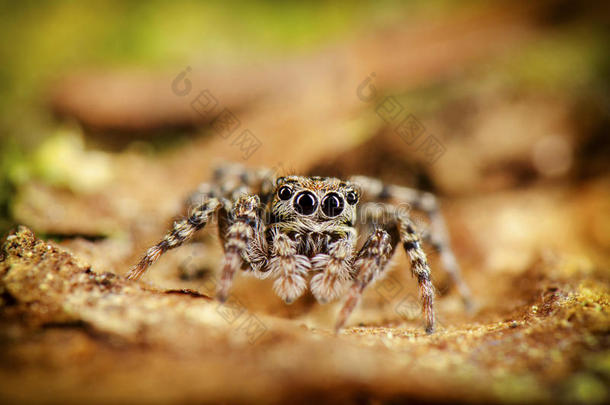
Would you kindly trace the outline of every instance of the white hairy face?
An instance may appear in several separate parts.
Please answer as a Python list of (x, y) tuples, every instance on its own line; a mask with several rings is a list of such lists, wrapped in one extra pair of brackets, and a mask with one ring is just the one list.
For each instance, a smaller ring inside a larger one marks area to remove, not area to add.
[(280, 222), (286, 223), (287, 227), (300, 231), (323, 232), (338, 227), (353, 226), (356, 219), (356, 211), (360, 195), (360, 191), (354, 184), (334, 178), (290, 176), (278, 178), (276, 188), (271, 207), (271, 214)]

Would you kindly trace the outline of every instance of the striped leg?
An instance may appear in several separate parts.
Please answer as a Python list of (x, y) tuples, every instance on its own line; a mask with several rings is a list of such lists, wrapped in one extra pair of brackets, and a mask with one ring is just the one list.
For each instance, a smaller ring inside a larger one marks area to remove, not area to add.
[[(378, 224), (388, 230), (393, 236), (398, 238), (402, 244), (410, 260), (412, 274), (417, 277), (422, 303), (422, 311), (426, 326), (426, 332), (431, 333), (434, 328), (434, 312), (433, 308), (434, 298), (434, 288), (431, 281), (430, 272), (426, 257), (421, 245), (421, 240), (415, 226), (406, 213), (402, 212), (391, 205), (385, 204), (378, 204), (375, 210), (368, 210), (364, 209), (362, 212), (362, 219), (367, 222)], [(391, 241), (394, 247), (398, 241), (398, 240)]]
[(243, 194), (234, 203), (229, 216), (229, 225), (227, 231), (224, 247), (225, 252), (221, 277), (218, 287), (217, 296), (222, 303), (227, 299), (235, 272), (246, 262), (248, 262), (248, 247), (249, 243), (253, 238), (257, 225), (260, 221), (258, 216), (258, 212), (260, 201), (258, 195), (251, 195)]
[(411, 265), (412, 274), (416, 275), (422, 302), (422, 311), (425, 321), (427, 333), (432, 333), (434, 329), (435, 318), (434, 317), (434, 289), (430, 275), (430, 271), (425, 254), (421, 246), (421, 241), (418, 235), (415, 227), (411, 220), (405, 215), (398, 215), (397, 219), (400, 239), (409, 258)]
[(149, 249), (143, 258), (126, 275), (127, 279), (134, 280), (138, 280), (147, 269), (164, 253), (168, 250), (175, 248), (181, 245), (192, 237), (196, 231), (204, 227), (209, 221), (211, 217), (221, 205), (220, 201), (214, 197), (202, 200), (201, 204), (196, 207), (188, 217), (175, 222), (172, 228), (161, 241)]
[(337, 331), (346, 323), (347, 319), (359, 302), (362, 296), (364, 289), (381, 274), (382, 274), (392, 255), (392, 247), (390, 235), (385, 231), (381, 229), (376, 229), (369, 237), (361, 249), (356, 258), (354, 265), (356, 272), (356, 277), (348, 293), (348, 296), (340, 313), (334, 330)]
[(270, 192), (272, 192), (272, 186), (275, 182), (276, 174), (272, 169), (258, 168), (249, 168), (242, 165), (233, 163), (229, 164), (227, 163), (219, 166), (214, 170), (212, 183), (205, 182), (198, 185), (195, 191), (190, 194), (185, 201), (185, 206), (190, 207), (194, 205), (198, 205), (203, 198), (211, 197), (224, 198), (231, 200), (236, 200), (240, 195), (254, 192), (264, 197)]
[[(194, 192), (189, 195), (185, 201), (185, 207), (197, 206), (202, 200), (211, 197), (219, 198), (223, 205), (219, 211), (218, 236), (224, 248), (229, 224), (228, 216), (232, 206), (231, 201), (236, 201), (242, 194), (258, 194), (263, 204), (267, 201), (273, 192), (277, 173), (275, 169), (259, 168), (249, 168), (237, 163), (225, 163), (220, 165), (214, 170), (212, 183), (201, 183)], [(251, 260), (251, 264), (258, 270), (264, 268), (266, 263), (262, 260)], [(257, 242), (262, 247), (267, 242), (257, 237)], [(258, 250), (255, 256), (261, 257), (261, 249)], [(261, 277), (263, 273), (257, 272), (257, 276)]]
[(429, 235), (430, 244), (439, 252), (442, 263), (452, 281), (456, 286), (461, 297), (464, 305), (468, 311), (472, 311), (474, 307), (472, 296), (468, 286), (464, 281), (461, 275), (461, 270), (456, 258), (450, 246), (449, 238), (444, 219), (438, 209), (430, 212), (431, 228)]
[(276, 170), (265, 168), (249, 168), (237, 163), (226, 163), (216, 168), (214, 172), (214, 183), (218, 185), (219, 192), (224, 196), (232, 200), (236, 200), (241, 194), (254, 192), (260, 196), (263, 203), (265, 203), (267, 198), (274, 190), (275, 181), (277, 176)]
[(430, 218), (430, 232), (425, 238), (439, 253), (443, 266), (456, 286), (466, 308), (470, 311), (473, 307), (471, 292), (461, 276), (461, 269), (450, 246), (450, 239), (446, 228), (445, 221), (440, 210), (438, 200), (433, 194), (405, 187), (390, 185), (385, 185), (378, 180), (362, 176), (356, 176), (350, 179), (361, 186), (367, 199), (377, 201), (381, 201), (394, 199), (398, 202), (404, 202), (416, 209), (423, 211)]

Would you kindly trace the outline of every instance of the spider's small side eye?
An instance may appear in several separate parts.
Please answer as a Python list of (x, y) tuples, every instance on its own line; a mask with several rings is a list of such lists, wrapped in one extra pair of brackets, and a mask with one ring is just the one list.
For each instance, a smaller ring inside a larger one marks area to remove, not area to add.
[(289, 200), (292, 195), (292, 190), (290, 187), (286, 186), (282, 186), (278, 191), (278, 197), (282, 200)]
[(334, 193), (328, 193), (322, 201), (322, 211), (326, 216), (330, 217), (334, 217), (339, 215), (343, 211), (344, 205), (343, 200), (338, 194)]
[(349, 191), (346, 196), (346, 199), (349, 204), (352, 205), (356, 204), (358, 202), (358, 198), (357, 194), (353, 191)]

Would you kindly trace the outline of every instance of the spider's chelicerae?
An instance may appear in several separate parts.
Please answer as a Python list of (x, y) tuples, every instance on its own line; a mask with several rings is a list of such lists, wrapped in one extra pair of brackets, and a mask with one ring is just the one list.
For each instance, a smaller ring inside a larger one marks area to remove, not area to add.
[[(379, 180), (361, 176), (352, 177), (348, 182), (335, 178), (295, 176), (276, 177), (273, 171), (266, 169), (248, 169), (240, 165), (225, 165), (215, 170), (213, 183), (201, 185), (188, 201), (192, 208), (188, 216), (174, 223), (173, 227), (159, 243), (149, 249), (140, 262), (126, 275), (130, 279), (138, 279), (163, 253), (188, 241), (216, 215), (218, 220), (219, 236), (224, 248), (224, 259), (217, 295), (220, 302), (227, 299), (234, 275), (239, 268), (262, 278), (275, 278), (274, 291), (288, 304), (302, 295), (308, 287), (320, 304), (336, 299), (347, 290), (347, 298), (337, 320), (336, 329), (341, 328), (361, 298), (364, 289), (383, 274), (398, 243), (402, 244), (410, 261), (412, 274), (417, 278), (427, 333), (433, 332), (435, 321), (433, 306), (434, 294), (428, 262), (421, 241), (428, 241), (439, 251), (444, 267), (457, 287), (465, 303), (469, 303), (469, 290), (461, 278), (458, 264), (450, 248), (446, 228), (435, 197), (429, 193), (394, 185), (385, 185)], [(405, 204), (427, 214), (430, 220), (429, 231), (420, 236), (407, 211), (400, 209), (398, 204)], [(358, 242), (358, 230), (369, 230), (360, 248)]]

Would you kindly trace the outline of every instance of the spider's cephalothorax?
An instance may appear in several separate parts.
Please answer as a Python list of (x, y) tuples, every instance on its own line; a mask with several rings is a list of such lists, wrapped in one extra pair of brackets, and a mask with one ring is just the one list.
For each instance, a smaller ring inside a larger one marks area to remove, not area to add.
[[(260, 278), (274, 277), (274, 291), (289, 304), (303, 294), (308, 286), (317, 300), (322, 303), (336, 299), (347, 290), (348, 295), (336, 325), (336, 330), (342, 326), (359, 301), (364, 289), (383, 273), (398, 243), (402, 244), (410, 260), (412, 273), (418, 281), (427, 332), (432, 332), (434, 325), (434, 289), (430, 279), (430, 270), (421, 243), (424, 238), (439, 250), (444, 266), (458, 287), (465, 302), (469, 303), (469, 290), (461, 279), (458, 265), (450, 249), (443, 219), (438, 209), (437, 201), (432, 194), (398, 186), (385, 185), (378, 180), (360, 176), (344, 181), (335, 178), (290, 176), (276, 178), (272, 171), (264, 169), (247, 169), (239, 165), (227, 165), (215, 170), (214, 183), (201, 185), (187, 201), (192, 210), (187, 217), (175, 223), (163, 240), (148, 250), (146, 254), (126, 277), (137, 280), (148, 267), (166, 251), (181, 245), (207, 224), (213, 215), (217, 215), (219, 234), (225, 252), (217, 297), (223, 302), (227, 298), (233, 277), (238, 269), (249, 271)], [(406, 212), (390, 202), (407, 204), (428, 214), (430, 218), (430, 231), (421, 237)], [(358, 250), (358, 229), (371, 229)]]

